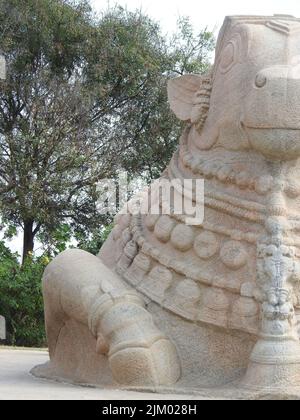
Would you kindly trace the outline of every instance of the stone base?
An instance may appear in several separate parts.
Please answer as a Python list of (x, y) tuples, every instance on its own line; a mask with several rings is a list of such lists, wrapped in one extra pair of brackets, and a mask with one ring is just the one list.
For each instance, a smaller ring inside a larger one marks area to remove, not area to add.
[(0, 340), (5, 340), (6, 338), (6, 325), (5, 318), (2, 316), (0, 316)]
[(300, 386), (300, 364), (273, 365), (271, 364), (259, 364), (251, 362), (247, 372), (241, 384), (246, 390), (255, 390), (260, 392), (265, 391), (274, 393), (283, 392), (288, 388), (297, 390)]
[(246, 374), (241, 383), (246, 389), (262, 390), (266, 390), (274, 392), (280, 392), (292, 387), (296, 388), (300, 386), (300, 345), (298, 341), (294, 340), (279, 340), (275, 338), (271, 339), (260, 339), (254, 348)]
[[(249, 337), (241, 334), (231, 335), (225, 334), (220, 330), (192, 325), (164, 312), (154, 304), (150, 309), (157, 322), (167, 330), (171, 338), (177, 343), (177, 347), (182, 363), (183, 375), (180, 381), (173, 387), (122, 387), (114, 382), (105, 356), (98, 355), (95, 351), (96, 341), (84, 326), (73, 321), (69, 321), (65, 328), (61, 331), (58, 350), (59, 357), (54, 358), (54, 362), (49, 362), (34, 368), (31, 373), (36, 377), (66, 383), (95, 388), (112, 390), (114, 389), (162, 394), (186, 395), (187, 400), (191, 396), (196, 399), (215, 400), (300, 400), (300, 386), (290, 387), (291, 383), (279, 382), (284, 386), (272, 387), (272, 381), (266, 381), (266, 377), (272, 377), (274, 382), (278, 380), (278, 371), (272, 376), (272, 367), (266, 366), (270, 371), (265, 378), (265, 371), (255, 365), (246, 374), (246, 365), (242, 366), (239, 361), (249, 359), (253, 345)], [(291, 370), (283, 372), (282, 377), (291, 377), (294, 366), (288, 365)], [(230, 357), (224, 357), (224, 349), (226, 349), (225, 354), (229, 353)], [(233, 349), (237, 350), (235, 358)], [(185, 330), (185, 336), (181, 333)]]
[(46, 378), (54, 381), (73, 384), (74, 385), (98, 389), (110, 389), (128, 391), (132, 391), (144, 393), (153, 393), (158, 394), (158, 401), (162, 395), (177, 395), (181, 400), (185, 395), (187, 400), (197, 399), (198, 400), (282, 400), (300, 400), (300, 387), (287, 387), (284, 389), (245, 389), (242, 384), (236, 383), (230, 384), (227, 386), (219, 388), (188, 388), (174, 387), (144, 388), (128, 387), (112, 386), (97, 384), (80, 383), (64, 378), (58, 378), (50, 363), (39, 366), (33, 369), (31, 373), (36, 377), (45, 379)]

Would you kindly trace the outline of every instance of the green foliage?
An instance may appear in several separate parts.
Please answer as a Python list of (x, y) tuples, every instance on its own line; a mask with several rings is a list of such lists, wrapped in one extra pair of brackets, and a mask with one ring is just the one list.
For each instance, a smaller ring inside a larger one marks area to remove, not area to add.
[(86, 251), (92, 254), (97, 255), (100, 249), (108, 237), (111, 232), (113, 228), (113, 224), (109, 224), (100, 228), (99, 227), (87, 235), (86, 233), (82, 232), (77, 232), (76, 237), (78, 244), (78, 248)]
[(196, 34), (192, 25), (188, 17), (180, 17), (178, 21), (178, 25), (176, 33), (172, 37), (169, 48), (174, 73), (181, 75), (188, 73), (202, 74), (207, 72), (210, 66), (209, 59), (215, 43), (213, 34), (206, 29), (201, 30), (200, 32)]
[(45, 346), (46, 342), (44, 326), (44, 321), (43, 302), (41, 288), (41, 282), (42, 274), (49, 260), (46, 256), (36, 259), (28, 258), (22, 268), (16, 255), (10, 252), (3, 242), (0, 242), (0, 313), (6, 318), (7, 328), (7, 338), (6, 343), (12, 345), (32, 347), (39, 346)]
[(158, 24), (139, 11), (131, 12), (120, 7), (110, 8), (96, 19), (87, 1), (47, 0), (0, 0), (0, 44), (8, 64), (7, 80), (0, 85), (0, 209), (4, 221), (10, 226), (24, 229), (24, 254), (33, 250), (35, 236), (40, 233), (51, 242), (55, 241), (57, 226), (71, 223), (72, 229), (85, 230), (92, 234), (96, 226), (102, 227), (108, 222), (99, 217), (95, 203), (99, 198), (95, 185), (100, 179), (113, 177), (121, 169), (127, 170), (132, 177), (142, 175), (149, 181), (159, 175), (170, 159), (178, 142), (181, 126), (169, 110), (166, 93), (167, 78), (192, 71), (198, 73), (206, 71), (209, 65), (209, 55), (214, 43), (212, 34), (205, 30), (196, 35), (187, 18), (181, 18), (176, 35), (170, 39), (163, 36)]
[(54, 230), (54, 227), (49, 237), (47, 230), (43, 230), (43, 229), (39, 232), (38, 237), (39, 241), (44, 245), (44, 251), (49, 255), (53, 257), (66, 250), (71, 245), (72, 235), (72, 230), (70, 225), (66, 223), (62, 223), (64, 224), (58, 225)]
[(71, 71), (82, 59), (81, 44), (85, 43), (92, 19), (90, 6), (85, 0), (79, 1), (44, 0), (0, 0), (0, 18), (2, 31), (1, 42), (1, 47), (13, 60), (12, 64), (15, 74), (24, 72), (22, 79), (31, 78), (31, 72), (37, 68), (42, 60), (50, 64), (53, 72)]

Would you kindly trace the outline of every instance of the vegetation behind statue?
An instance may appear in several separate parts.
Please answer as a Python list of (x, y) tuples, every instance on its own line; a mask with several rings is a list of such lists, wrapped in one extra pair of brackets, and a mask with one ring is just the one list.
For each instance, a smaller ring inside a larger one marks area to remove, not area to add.
[(114, 177), (120, 168), (126, 169), (132, 176), (139, 174), (151, 179), (158, 176), (169, 160), (174, 150), (181, 126), (169, 112), (166, 97), (166, 79), (179, 73), (206, 71), (208, 64), (208, 56), (213, 46), (213, 35), (205, 30), (195, 36), (187, 19), (180, 19), (177, 35), (172, 39), (165, 39), (157, 24), (139, 12), (132, 13), (118, 7), (106, 11), (99, 17), (95, 17), (86, 1), (41, 0), (33, 1), (0, 0), (0, 44), (8, 64), (7, 81), (1, 86), (0, 103), (0, 188), (1, 214), (5, 224), (24, 231), (24, 257), (34, 250), (34, 242), (37, 237), (45, 244), (50, 244), (53, 231), (66, 222), (72, 234), (82, 243), (93, 233), (98, 233), (101, 226), (108, 223), (107, 217), (100, 218), (96, 211), (97, 194), (94, 185), (101, 179)]

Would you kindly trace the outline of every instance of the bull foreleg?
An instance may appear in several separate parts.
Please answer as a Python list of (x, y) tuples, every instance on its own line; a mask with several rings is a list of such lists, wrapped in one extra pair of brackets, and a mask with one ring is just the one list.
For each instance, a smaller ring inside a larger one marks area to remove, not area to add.
[(107, 354), (109, 364), (114, 378), (119, 384), (137, 386), (148, 386), (169, 385), (174, 383), (179, 379), (180, 369), (176, 351), (174, 346), (154, 324), (152, 317), (146, 309), (142, 300), (136, 293), (128, 289), (122, 280), (101, 263), (99, 259), (85, 252), (77, 250), (72, 250), (64, 253), (57, 257), (47, 268), (43, 280), (43, 285), (45, 304), (46, 325), (51, 361), (57, 358), (58, 345), (60, 332), (69, 319), (73, 319), (87, 327), (95, 339), (95, 352)]

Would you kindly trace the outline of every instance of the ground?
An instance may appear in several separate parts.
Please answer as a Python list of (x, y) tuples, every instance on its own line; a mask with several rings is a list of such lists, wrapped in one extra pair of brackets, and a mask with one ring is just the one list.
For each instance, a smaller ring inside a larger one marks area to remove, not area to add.
[(119, 390), (104, 389), (84, 387), (44, 380), (32, 376), (29, 372), (34, 366), (45, 363), (49, 359), (47, 350), (21, 349), (13, 349), (0, 346), (0, 400), (96, 400), (100, 401), (111, 400), (190, 400), (237, 400), (241, 399), (252, 400), (300, 400), (300, 387), (278, 391), (269, 392), (261, 391), (244, 391), (237, 385), (230, 384), (226, 387), (218, 389), (202, 389), (193, 395), (185, 394), (171, 394), (173, 395), (134, 392)]
[(102, 400), (146, 400), (150, 399), (154, 400), (173, 399), (195, 399), (195, 396), (146, 394), (134, 392), (96, 389), (70, 385), (38, 379), (29, 374), (30, 370), (36, 365), (44, 363), (48, 360), (48, 355), (47, 351), (33, 350), (17, 350), (4, 347), (0, 349), (0, 400)]

